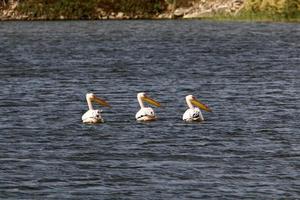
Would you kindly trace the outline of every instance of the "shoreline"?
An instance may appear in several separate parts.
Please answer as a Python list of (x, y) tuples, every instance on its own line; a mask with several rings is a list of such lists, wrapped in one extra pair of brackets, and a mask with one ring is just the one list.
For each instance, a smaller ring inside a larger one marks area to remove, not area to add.
[(0, 22), (54, 22), (75, 21), (143, 21), (141, 20), (148, 21), (190, 21), (194, 20), (203, 21), (227, 22), (240, 22), (267, 23), (293, 23), (297, 24), (300, 23), (300, 19), (290, 20), (284, 20), (286, 19), (279, 20), (275, 20), (264, 18), (266, 19), (261, 19), (241, 18), (231, 18), (223, 17), (225, 18), (215, 17), (204, 17), (202, 18), (192, 18), (188, 19), (180, 18), (173, 19), (167, 18), (148, 18), (128, 19), (78, 19), (70, 18), (69, 20), (68, 18), (62, 19), (41, 19), (37, 18), (33, 19), (26, 19), (12, 18), (6, 19), (0, 18)]
[(0, 4), (0, 21), (60, 21), (83, 20), (101, 21), (112, 20), (192, 20), (190, 19), (199, 20), (226, 21), (259, 22), (273, 22), (296, 23), (300, 23), (300, 11), (290, 10), (275, 13), (263, 10), (251, 11), (254, 5), (250, 5), (246, 0), (228, 0), (224, 1), (220, 0), (203, 0), (188, 7), (169, 5), (160, 7), (160, 10), (148, 12), (138, 11), (132, 12), (118, 9), (112, 10), (105, 10), (101, 7), (91, 8), (88, 10), (83, 10), (79, 7), (70, 11), (66, 10), (66, 7), (55, 7), (56, 11), (50, 6), (46, 6), (42, 4), (37, 5), (37, 7), (29, 7), (25, 4), (18, 1), (11, 0), (11, 3), (4, 6)]

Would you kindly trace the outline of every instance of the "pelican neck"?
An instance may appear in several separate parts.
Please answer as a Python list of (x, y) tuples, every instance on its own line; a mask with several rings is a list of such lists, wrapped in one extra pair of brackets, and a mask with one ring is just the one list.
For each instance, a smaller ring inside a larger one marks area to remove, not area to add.
[(139, 104), (141, 108), (144, 108), (145, 107), (143, 102), (141, 98), (141, 97), (136, 98), (138, 99)]

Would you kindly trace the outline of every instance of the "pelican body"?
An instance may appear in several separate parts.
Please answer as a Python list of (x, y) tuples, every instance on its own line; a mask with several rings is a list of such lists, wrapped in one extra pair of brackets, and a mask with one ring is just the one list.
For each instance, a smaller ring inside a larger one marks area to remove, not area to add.
[(200, 121), (204, 121), (204, 118), (202, 114), (200, 109), (204, 110), (208, 112), (212, 112), (212, 110), (207, 106), (198, 100), (192, 95), (188, 95), (187, 97), (186, 95), (186, 102), (189, 108), (190, 109), (187, 109), (183, 115), (183, 120), (189, 122)]
[(159, 103), (153, 99), (149, 97), (143, 92), (139, 93), (138, 92), (137, 97), (138, 101), (141, 108), (136, 114), (135, 117), (137, 121), (153, 121), (157, 119), (153, 109), (150, 107), (145, 107), (144, 105), (144, 101), (146, 101), (146, 102), (156, 106), (159, 107), (160, 107), (160, 103)]
[(110, 106), (105, 100), (101, 99), (94, 94), (92, 93), (87, 93), (86, 96), (86, 98), (89, 110), (82, 115), (82, 119), (83, 123), (91, 123), (89, 124), (96, 123), (103, 123), (104, 121), (101, 115), (101, 110), (97, 110), (93, 109), (92, 101), (93, 102), (95, 102), (103, 106), (110, 107)]

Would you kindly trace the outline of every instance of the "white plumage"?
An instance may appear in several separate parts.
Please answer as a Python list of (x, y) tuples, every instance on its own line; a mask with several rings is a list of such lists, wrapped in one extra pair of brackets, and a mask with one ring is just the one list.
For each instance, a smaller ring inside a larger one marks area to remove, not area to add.
[(143, 92), (139, 93), (138, 92), (137, 97), (138, 101), (141, 108), (136, 114), (135, 117), (137, 121), (152, 121), (157, 119), (153, 109), (149, 107), (145, 107), (143, 101), (145, 101), (149, 103), (158, 107), (160, 107), (160, 103), (159, 103), (153, 99), (152, 99), (149, 97)]
[(103, 117), (102, 119), (100, 112), (101, 114), (101, 110), (88, 110), (82, 117), (83, 124), (84, 123), (102, 123), (104, 122)]
[[(187, 97), (186, 95), (186, 102), (189, 108), (190, 109), (187, 109), (183, 115), (183, 120), (188, 122), (199, 121), (204, 121), (204, 118), (202, 114), (200, 109), (204, 110), (208, 112), (209, 112), (213, 111), (207, 106), (198, 100), (192, 95), (188, 95)], [(195, 107), (196, 106), (198, 107)]]
[(91, 93), (87, 93), (86, 96), (86, 98), (89, 110), (82, 115), (82, 119), (83, 123), (103, 123), (104, 121), (102, 117), (101, 116), (101, 110), (97, 110), (93, 109), (92, 102), (94, 101), (103, 106), (110, 107), (110, 106), (106, 101), (101, 99), (97, 97), (96, 96), (95, 94)]
[(203, 121), (204, 119), (202, 114), (199, 108), (189, 108), (188, 111), (187, 109), (183, 115), (183, 120), (186, 121), (190, 122), (193, 121)]
[(155, 114), (153, 109), (149, 107), (145, 107), (143, 108), (142, 108), (136, 113), (135, 118), (139, 121), (148, 121), (155, 120), (156, 118)]

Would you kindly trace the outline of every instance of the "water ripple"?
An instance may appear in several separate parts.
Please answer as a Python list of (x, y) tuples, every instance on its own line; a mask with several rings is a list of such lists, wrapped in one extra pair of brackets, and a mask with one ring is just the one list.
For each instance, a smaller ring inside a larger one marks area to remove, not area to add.
[[(300, 25), (293, 24), (208, 22), (191, 20), (187, 21), (100, 21), (34, 22), (0, 22), (0, 83), (2, 87), (0, 93), (0, 108), (2, 115), (0, 119), (0, 178), (0, 198), (7, 199), (204, 199), (257, 199), (299, 198), (299, 116), (299, 85)], [(94, 92), (110, 102), (112, 109), (102, 108), (106, 123), (98, 125), (85, 125), (81, 123), (81, 115), (86, 111), (85, 92)], [(144, 90), (163, 104), (162, 108), (154, 108), (160, 120), (152, 123), (137, 123), (133, 117), (138, 108), (136, 93)], [(188, 94), (193, 94), (213, 108), (213, 113), (203, 113), (206, 121), (202, 123), (183, 123), (181, 117), (186, 108), (184, 97)]]

